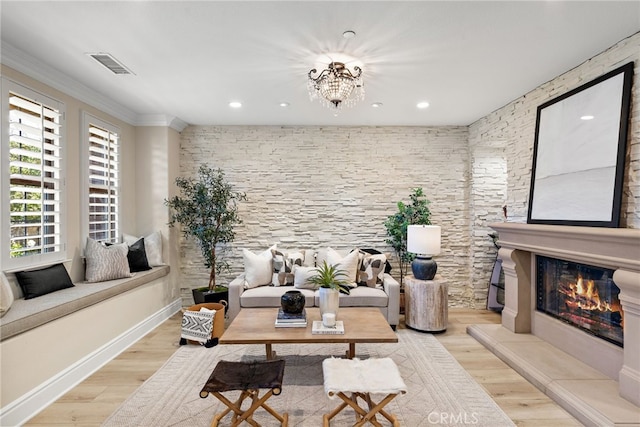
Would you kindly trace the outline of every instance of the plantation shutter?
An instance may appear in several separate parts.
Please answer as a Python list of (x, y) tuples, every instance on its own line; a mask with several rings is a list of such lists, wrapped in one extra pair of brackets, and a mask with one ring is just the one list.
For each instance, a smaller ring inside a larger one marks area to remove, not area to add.
[(89, 237), (96, 240), (103, 241), (117, 242), (119, 234), (118, 208), (119, 186), (119, 163), (118, 134), (90, 122), (89, 130)]
[(61, 149), (62, 112), (58, 110), (9, 91), (9, 200), (10, 258), (15, 258), (63, 251), (61, 201), (62, 186)]

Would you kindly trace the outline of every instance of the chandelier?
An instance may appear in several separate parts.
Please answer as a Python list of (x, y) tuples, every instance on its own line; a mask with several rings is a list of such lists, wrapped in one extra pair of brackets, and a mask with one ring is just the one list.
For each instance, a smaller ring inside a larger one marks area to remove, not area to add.
[(308, 89), (311, 100), (318, 98), (321, 104), (329, 108), (338, 109), (345, 105), (349, 107), (355, 105), (356, 101), (364, 99), (364, 92), (362, 76), (362, 69), (355, 65), (353, 73), (347, 69), (344, 63), (338, 62), (333, 62), (328, 65), (328, 68), (319, 73), (316, 78), (312, 76), (318, 72), (314, 67), (308, 74)]

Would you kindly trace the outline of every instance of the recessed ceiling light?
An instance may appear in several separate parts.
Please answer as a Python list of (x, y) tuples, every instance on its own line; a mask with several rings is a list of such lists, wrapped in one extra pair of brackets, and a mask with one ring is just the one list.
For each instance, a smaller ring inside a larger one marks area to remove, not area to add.
[(351, 30), (348, 30), (343, 32), (343, 38), (348, 39), (354, 38), (356, 34), (355, 32)]
[(378, 108), (382, 106), (384, 104), (380, 102), (375, 102), (370, 105), (374, 108)]
[(425, 109), (429, 107), (429, 103), (425, 101), (421, 102), (420, 101), (417, 105), (417, 108), (421, 109)]
[(592, 115), (583, 115), (585, 116), (581, 116), (580, 119), (586, 121), (595, 119), (594, 118), (594, 116)]
[(241, 108), (243, 103), (234, 101), (235, 102), (230, 102), (229, 105), (232, 108)]
[(289, 106), (290, 104), (287, 102), (282, 102), (278, 105), (281, 107), (285, 108)]

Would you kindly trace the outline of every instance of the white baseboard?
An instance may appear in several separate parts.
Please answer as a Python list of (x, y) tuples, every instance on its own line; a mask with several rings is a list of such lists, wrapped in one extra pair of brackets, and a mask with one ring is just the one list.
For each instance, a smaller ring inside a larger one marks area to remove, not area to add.
[(4, 407), (0, 411), (0, 426), (6, 427), (22, 425), (56, 400), (124, 351), (182, 308), (182, 299), (177, 299), (119, 336), (87, 356), (81, 359), (44, 383)]

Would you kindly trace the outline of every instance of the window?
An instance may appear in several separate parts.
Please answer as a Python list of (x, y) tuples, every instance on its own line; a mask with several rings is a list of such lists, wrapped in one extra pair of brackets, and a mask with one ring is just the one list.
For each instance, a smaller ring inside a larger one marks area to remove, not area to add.
[(9, 269), (37, 265), (64, 260), (66, 256), (63, 210), (64, 181), (63, 170), (63, 128), (64, 108), (63, 104), (9, 81), (2, 79), (3, 130), (2, 137), (2, 207), (3, 211), (2, 228), (2, 259), (4, 267)]
[(85, 113), (83, 126), (86, 131), (87, 141), (85, 145), (87, 149), (87, 177), (88, 225), (85, 229), (89, 237), (97, 241), (117, 242), (119, 238), (119, 148), (118, 129), (90, 115)]

